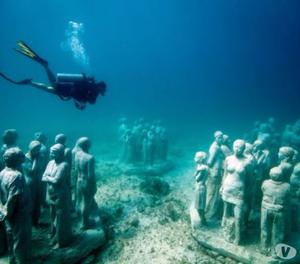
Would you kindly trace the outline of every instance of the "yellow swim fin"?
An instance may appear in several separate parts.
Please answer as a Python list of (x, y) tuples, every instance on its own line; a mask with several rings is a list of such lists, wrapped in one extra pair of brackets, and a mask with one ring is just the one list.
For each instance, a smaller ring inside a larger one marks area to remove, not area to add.
[(19, 41), (17, 42), (19, 49), (15, 47), (15, 51), (16, 51), (24, 55), (25, 56), (30, 58), (43, 65), (47, 65), (49, 63), (44, 59), (42, 58), (28, 46), (25, 42), (21, 41)]

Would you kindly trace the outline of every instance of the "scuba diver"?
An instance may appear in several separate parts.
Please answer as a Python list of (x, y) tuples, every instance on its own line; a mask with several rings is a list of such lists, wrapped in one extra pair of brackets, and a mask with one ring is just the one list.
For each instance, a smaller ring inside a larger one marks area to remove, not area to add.
[(89, 77), (84, 74), (65, 74), (59, 73), (55, 75), (50, 69), (46, 60), (42, 58), (27, 45), (22, 41), (18, 42), (19, 49), (15, 49), (16, 51), (37, 62), (42, 65), (46, 72), (50, 83), (50, 85), (45, 84), (36, 82), (31, 79), (25, 79), (20, 81), (16, 81), (11, 79), (1, 72), (0, 71), (0, 76), (12, 83), (19, 85), (29, 85), (35, 87), (39, 89), (59, 96), (63, 100), (68, 100), (73, 99), (77, 108), (81, 110), (84, 109), (87, 103), (94, 104), (96, 101), (99, 94), (104, 96), (106, 91), (106, 85), (103, 81), (97, 83), (93, 77)]

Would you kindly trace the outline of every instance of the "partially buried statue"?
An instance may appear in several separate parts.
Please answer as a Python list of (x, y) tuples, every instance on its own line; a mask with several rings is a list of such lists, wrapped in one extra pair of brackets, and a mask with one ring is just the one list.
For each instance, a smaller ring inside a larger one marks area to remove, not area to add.
[(96, 185), (95, 173), (94, 162), (94, 157), (90, 154), (88, 152), (90, 148), (91, 144), (90, 140), (86, 137), (82, 137), (76, 142), (77, 150), (75, 156), (75, 172), (77, 176), (77, 211), (79, 212), (81, 225), (81, 229), (88, 229), (90, 226), (90, 217), (92, 209), (95, 205), (94, 196), (97, 190)]
[(60, 144), (56, 144), (50, 148), (50, 158), (52, 159), (48, 164), (43, 176), (42, 180), (47, 182), (47, 201), (50, 205), (51, 225), (51, 235), (53, 245), (57, 243), (57, 247), (63, 247), (68, 245), (72, 237), (71, 221), (70, 216), (69, 191), (70, 191), (67, 183), (69, 170), (68, 165), (64, 160), (64, 146)]
[(21, 171), (21, 166), (24, 161), (25, 156), (19, 148), (14, 147), (5, 151), (3, 158), (6, 167), (0, 172), (0, 196), (1, 200), (0, 204), (1, 208), (2, 221), (4, 220), (8, 244), (9, 262), (19, 264), (30, 263), (31, 235), (31, 222), (30, 211), (31, 209), (29, 193), (26, 187), (25, 179)]

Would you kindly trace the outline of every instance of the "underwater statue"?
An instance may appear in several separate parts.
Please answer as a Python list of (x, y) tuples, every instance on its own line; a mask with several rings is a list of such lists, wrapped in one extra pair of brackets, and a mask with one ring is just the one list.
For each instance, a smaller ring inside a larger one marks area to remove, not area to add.
[(145, 138), (144, 137), (143, 146), (143, 156), (144, 164), (147, 166), (151, 166), (154, 164), (155, 154), (155, 135), (153, 131), (154, 130), (149, 129)]
[(77, 211), (79, 212), (81, 229), (88, 229), (90, 226), (90, 217), (94, 204), (95, 206), (94, 196), (97, 190), (95, 175), (95, 166), (94, 157), (88, 153), (91, 145), (90, 141), (87, 137), (83, 137), (78, 140), (76, 145), (78, 149), (75, 156), (75, 172), (77, 175)]
[(293, 172), (290, 179), (291, 191), (291, 225), (292, 231), (300, 231), (300, 163), (297, 163), (294, 167)]
[(67, 162), (64, 161), (64, 146), (61, 144), (54, 144), (50, 149), (50, 160), (44, 173), (42, 180), (47, 183), (47, 201), (50, 207), (51, 227), (51, 231), (50, 235), (52, 240), (51, 242), (53, 245), (57, 243), (57, 247), (63, 247), (67, 246), (70, 242), (72, 237), (72, 228), (70, 216), (69, 192), (68, 183), (68, 172), (69, 170)]
[(221, 147), (223, 143), (223, 134), (221, 131), (217, 131), (213, 134), (215, 139), (210, 147), (208, 155), (208, 159), (207, 163), (210, 169), (209, 176), (207, 182), (207, 197), (206, 216), (210, 219), (220, 220), (222, 216), (222, 201), (219, 192), (222, 180), (223, 170), (223, 165), (225, 157)]
[(284, 146), (279, 148), (278, 157), (279, 166), (281, 167), (285, 183), (286, 182), (290, 182), (290, 177), (293, 171), (293, 169), (295, 158), (295, 154), (296, 154), (295, 150), (292, 147)]
[(2, 136), (3, 145), (2, 146), (0, 150), (0, 171), (5, 168), (5, 164), (2, 157), (6, 150), (13, 147), (16, 147), (18, 136), (18, 134), (16, 130), (14, 129), (8, 129), (6, 130), (5, 130)]
[(287, 124), (282, 134), (282, 139), (281, 137), (282, 143), (282, 145), (286, 146), (290, 146), (296, 149), (300, 149), (300, 119), (293, 124)]
[(34, 141), (30, 142), (28, 151), (25, 156), (25, 161), (23, 164), (23, 169), (27, 186), (29, 187), (32, 205), (32, 223), (34, 226), (38, 226), (39, 222), (40, 213), (42, 200), (41, 193), (42, 189), (41, 184), (42, 184), (41, 177), (42, 179), (41, 168), (41, 164), (39, 159), (39, 155), (41, 147), (40, 141)]
[(257, 211), (260, 210), (260, 205), (262, 198), (261, 186), (264, 180), (268, 178), (270, 167), (270, 154), (269, 150), (266, 149), (265, 146), (262, 141), (258, 140), (256, 140), (253, 144), (253, 154), (256, 160), (255, 182), (254, 183), (253, 190), (252, 203), (253, 201), (252, 208)]
[(223, 141), (221, 147), (223, 153), (225, 157), (227, 157), (231, 155), (232, 153), (230, 142), (229, 136), (225, 134), (223, 134)]
[(157, 159), (160, 161), (165, 161), (167, 160), (168, 152), (168, 140), (166, 134), (166, 130), (165, 128), (161, 128), (157, 136), (156, 152)]
[(134, 134), (133, 136), (132, 130), (128, 129), (129, 130), (125, 131), (122, 141), (122, 148), (121, 161), (125, 163), (132, 163), (134, 162), (135, 150), (135, 143)]
[[(46, 168), (49, 161), (49, 149), (46, 145), (47, 141), (48, 140), (46, 135), (42, 132), (37, 132), (35, 133), (34, 134), (34, 140), (39, 141), (41, 145), (41, 147), (39, 153), (39, 160), (41, 172), (41, 176), (44, 173)], [(41, 184), (41, 191), (40, 189), (41, 195), (41, 202), (42, 206), (46, 206), (46, 184), (47, 183), (43, 182)]]
[(280, 243), (283, 243), (285, 238), (287, 228), (285, 227), (287, 216), (289, 216), (290, 188), (290, 184), (284, 181), (285, 180), (285, 176), (280, 165), (271, 169), (270, 174), (270, 179), (264, 181), (262, 187), (263, 197), (261, 211), (261, 250), (263, 254), (270, 254), (272, 249), (274, 250), (275, 246)]
[(118, 133), (118, 140), (122, 142), (122, 140), (124, 136), (126, 131), (129, 129), (128, 122), (127, 118), (123, 117), (124, 118), (120, 118), (119, 122)]
[(195, 197), (194, 206), (197, 211), (198, 211), (200, 223), (199, 222), (200, 226), (205, 225), (207, 224), (205, 215), (206, 199), (206, 181), (209, 173), (209, 169), (207, 165), (207, 154), (204, 152), (197, 152), (194, 159), (197, 165), (196, 170), (194, 175), (196, 183), (195, 184)]
[(72, 150), (66, 146), (67, 139), (66, 135), (62, 134), (59, 134), (55, 136), (55, 144), (62, 144), (64, 147), (64, 161), (69, 165), (68, 167), (68, 171), (67, 184), (70, 191), (69, 190), (70, 198), (69, 196), (70, 202), (71, 206), (72, 205), (71, 180), (72, 161)]
[(21, 167), (23, 162), (24, 162), (25, 156), (19, 148), (13, 147), (5, 151), (3, 158), (6, 167), (0, 172), (0, 196), (1, 200), (0, 204), (2, 209), (2, 222), (4, 220), (8, 245), (9, 262), (19, 264), (30, 263), (31, 251), (31, 218), (30, 214), (31, 208), (31, 204), (29, 192), (26, 185), (24, 176), (23, 176)]
[(222, 225), (224, 229), (226, 238), (228, 241), (233, 242), (238, 245), (240, 244), (243, 238), (245, 222), (245, 218), (246, 208), (248, 204), (249, 194), (247, 193), (250, 169), (249, 160), (244, 154), (245, 146), (245, 141), (239, 139), (234, 141), (233, 148), (233, 155), (226, 158), (224, 168), (224, 173), (222, 185), (220, 191), (222, 198), (224, 202), (224, 211), (222, 221)]

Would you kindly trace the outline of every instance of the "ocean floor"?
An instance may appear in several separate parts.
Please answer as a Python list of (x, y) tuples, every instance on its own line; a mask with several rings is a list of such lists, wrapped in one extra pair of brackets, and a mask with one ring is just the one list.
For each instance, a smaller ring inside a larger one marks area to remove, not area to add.
[[(103, 248), (86, 259), (83, 263), (128, 264), (164, 264), (239, 263), (229, 258), (226, 258), (202, 247), (194, 240), (191, 234), (189, 207), (192, 201), (194, 192), (194, 181), (193, 177), (194, 169), (193, 157), (198, 148), (179, 143), (171, 147), (169, 159), (175, 164), (174, 169), (162, 176), (130, 175), (123, 174), (121, 167), (116, 160), (118, 150), (107, 142), (103, 144), (94, 146), (93, 150), (98, 149), (96, 154), (97, 164), (98, 190), (96, 196), (96, 200), (102, 212), (102, 220), (108, 235), (108, 242)], [(147, 194), (143, 187), (151, 184), (156, 187)], [(110, 151), (113, 148), (116, 152)], [(157, 193), (155, 189), (158, 185)]]

